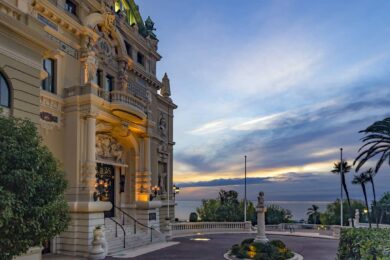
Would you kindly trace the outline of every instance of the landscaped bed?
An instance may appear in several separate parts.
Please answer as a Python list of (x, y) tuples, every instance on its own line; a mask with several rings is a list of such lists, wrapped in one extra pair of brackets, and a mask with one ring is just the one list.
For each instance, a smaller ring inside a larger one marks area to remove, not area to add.
[(233, 245), (230, 251), (230, 256), (232, 256), (232, 259), (244, 259), (267, 260), (285, 260), (290, 259), (294, 257), (294, 253), (288, 249), (282, 241), (278, 240), (273, 240), (267, 243), (255, 242), (253, 238), (249, 238), (242, 241), (240, 245), (237, 244)]
[(357, 260), (363, 259), (372, 260), (379, 260), (390, 259), (390, 229), (380, 229), (372, 228), (374, 229), (362, 228), (349, 228), (345, 229), (342, 229), (340, 239), (337, 259), (342, 260), (346, 259)]

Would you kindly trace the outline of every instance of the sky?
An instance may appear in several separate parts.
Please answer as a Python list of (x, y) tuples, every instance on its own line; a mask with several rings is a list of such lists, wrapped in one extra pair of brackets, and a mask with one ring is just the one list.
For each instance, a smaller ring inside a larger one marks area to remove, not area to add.
[[(248, 189), (248, 196), (254, 199), (259, 190), (264, 190), (271, 200), (335, 200), (339, 193), (339, 177), (330, 173), (334, 162), (339, 159), (339, 148), (344, 147), (344, 157), (352, 163), (361, 144), (359, 131), (376, 121), (390, 116), (390, 30), (389, 1), (342, 1), (260, 0), (137, 0), (143, 18), (151, 17), (155, 23), (159, 40), (159, 52), (163, 57), (158, 66), (158, 78), (167, 72), (170, 78), (173, 101), (178, 105), (174, 120), (174, 180), (182, 189), (178, 199), (189, 200), (215, 197), (219, 189), (235, 189), (242, 195), (242, 178), (244, 174), (244, 155), (247, 155), (247, 173), (252, 182)], [(384, 165), (377, 176), (378, 194), (389, 191), (390, 171), (389, 165)], [(360, 186), (349, 187), (355, 198), (361, 198)], [(348, 182), (353, 177), (350, 172)]]

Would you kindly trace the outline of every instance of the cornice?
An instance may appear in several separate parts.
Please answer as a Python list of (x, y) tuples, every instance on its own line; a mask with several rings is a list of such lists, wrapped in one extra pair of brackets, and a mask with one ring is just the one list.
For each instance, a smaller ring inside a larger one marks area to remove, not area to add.
[(88, 35), (94, 39), (97, 39), (99, 36), (91, 29), (83, 25), (67, 14), (65, 10), (61, 10), (61, 9), (54, 5), (50, 1), (44, 0), (34, 0), (32, 4), (33, 9), (51, 21), (59, 26), (63, 29), (69, 32), (78, 37), (82, 35)]

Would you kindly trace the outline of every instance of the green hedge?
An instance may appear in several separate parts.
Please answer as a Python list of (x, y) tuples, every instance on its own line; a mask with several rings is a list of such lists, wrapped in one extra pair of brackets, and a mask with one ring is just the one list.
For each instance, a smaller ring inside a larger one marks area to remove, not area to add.
[(378, 229), (356, 228), (350, 228), (346, 229), (342, 229), (341, 233), (338, 251), (338, 260), (386, 260), (390, 259), (390, 229)]

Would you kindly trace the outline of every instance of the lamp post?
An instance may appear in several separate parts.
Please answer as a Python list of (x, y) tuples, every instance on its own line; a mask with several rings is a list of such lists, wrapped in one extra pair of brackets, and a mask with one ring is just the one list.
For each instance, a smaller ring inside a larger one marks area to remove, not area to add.
[(246, 163), (247, 157), (245, 154), (244, 159), (244, 170), (245, 174), (244, 181), (244, 222), (246, 222), (247, 218), (247, 189), (246, 185), (247, 187), (247, 174)]
[(176, 193), (177, 195), (180, 191), (180, 188), (174, 184), (173, 187), (173, 194), (175, 200)]
[(340, 188), (341, 198), (340, 205), (341, 209), (340, 214), (340, 221), (342, 227), (343, 225), (343, 187), (342, 183), (343, 177), (343, 148), (340, 148)]

